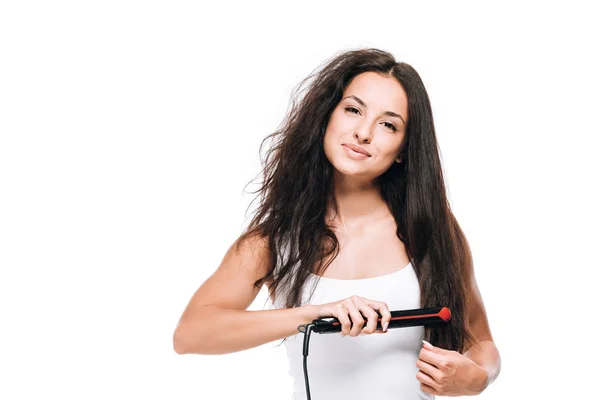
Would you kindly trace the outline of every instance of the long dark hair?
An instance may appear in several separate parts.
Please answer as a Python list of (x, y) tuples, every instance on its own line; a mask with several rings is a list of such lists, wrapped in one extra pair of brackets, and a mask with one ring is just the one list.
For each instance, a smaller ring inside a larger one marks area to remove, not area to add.
[(425, 339), (437, 346), (462, 352), (467, 342), (472, 346), (474, 337), (468, 323), (469, 296), (472, 282), (472, 258), (467, 240), (452, 212), (447, 198), (429, 98), (420, 76), (410, 64), (396, 61), (390, 53), (379, 49), (367, 48), (338, 53), (303, 80), (295, 89), (291, 101), (292, 106), (278, 130), (262, 140), (260, 152), (268, 139), (275, 139), (262, 162), (263, 181), (260, 189), (251, 193), (260, 193), (260, 204), (253, 218), (238, 240), (238, 245), (249, 236), (258, 235), (268, 241), (271, 265), (268, 274), (254, 283), (259, 289), (268, 282), (270, 296), (285, 294), (285, 308), (300, 307), (302, 289), (311, 272), (321, 275), (339, 252), (338, 240), (325, 219), (327, 206), (331, 204), (333, 167), (325, 155), (323, 147), (324, 134), (331, 114), (341, 99), (345, 88), (356, 75), (372, 71), (396, 78), (406, 92), (408, 99), (408, 119), (401, 163), (395, 163), (378, 178), (382, 198), (387, 204), (397, 224), (397, 236), (402, 241), (415, 269), (420, 287), (421, 307), (449, 306), (452, 313), (451, 323), (433, 328), (425, 325)]

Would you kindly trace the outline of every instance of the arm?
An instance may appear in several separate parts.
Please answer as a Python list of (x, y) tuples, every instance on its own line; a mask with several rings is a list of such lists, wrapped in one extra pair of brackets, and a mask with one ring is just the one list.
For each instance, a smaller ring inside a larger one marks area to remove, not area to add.
[(226, 354), (248, 349), (293, 335), (298, 333), (297, 327), (319, 317), (315, 312), (314, 306), (309, 305), (295, 308), (270, 310), (250, 311), (225, 308), (212, 304), (201, 307), (194, 317), (179, 324), (174, 335), (173, 343), (175, 352), (179, 354)]
[(440, 348), (424, 341), (424, 346), (421, 350), (417, 364), (419, 371), (416, 376), (421, 383), (421, 389), (425, 392), (442, 396), (452, 396), (475, 395), (479, 394), (496, 379), (500, 371), (500, 356), (492, 337), (483, 301), (475, 278), (471, 250), (465, 237), (464, 247), (466, 254), (465, 267), (465, 277), (470, 280), (470, 291), (467, 300), (468, 306), (467, 315), (469, 328), (474, 336), (474, 343), (461, 353)]
[(238, 240), (229, 248), (219, 267), (197, 290), (189, 302), (180, 319), (173, 335), (173, 348), (177, 354), (223, 354), (244, 350), (290, 336), (298, 332), (297, 327), (318, 317), (316, 307), (309, 305), (297, 308), (253, 311), (246, 311), (261, 289), (252, 284), (268, 272), (270, 256), (265, 240), (251, 238), (237, 247)]
[(472, 347), (463, 354), (485, 370), (487, 375), (486, 380), (482, 382), (481, 391), (482, 391), (497, 378), (501, 368), (501, 364), (499, 352), (492, 340), (483, 340), (478, 341), (477, 345)]
[(499, 352), (494, 343), (490, 329), (485, 308), (474, 274), (472, 274), (472, 294), (470, 299), (471, 305), (469, 316), (469, 323), (477, 341), (474, 345), (466, 350), (463, 354), (485, 370), (487, 374), (487, 380), (483, 384), (481, 390), (483, 390), (496, 379), (499, 374), (501, 367), (501, 360)]

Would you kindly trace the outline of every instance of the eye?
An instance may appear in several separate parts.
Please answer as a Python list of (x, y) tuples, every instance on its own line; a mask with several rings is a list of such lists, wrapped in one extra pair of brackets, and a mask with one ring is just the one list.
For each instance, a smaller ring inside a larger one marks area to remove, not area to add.
[[(388, 122), (387, 122), (383, 124), (394, 132), (398, 131), (397, 130), (397, 128), (392, 124)], [(355, 110), (356, 114), (360, 114), (358, 110), (356, 108), (352, 107), (347, 107), (346, 106), (345, 111), (349, 111), (354, 113)]]
[(393, 130), (395, 133), (397, 130), (397, 129), (393, 124), (386, 122), (385, 124), (389, 125), (389, 128)]

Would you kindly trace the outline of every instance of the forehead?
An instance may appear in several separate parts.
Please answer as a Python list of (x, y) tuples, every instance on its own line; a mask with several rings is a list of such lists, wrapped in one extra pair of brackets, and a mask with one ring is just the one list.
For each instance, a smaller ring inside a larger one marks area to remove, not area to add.
[(366, 72), (355, 76), (345, 89), (342, 98), (351, 95), (355, 95), (364, 101), (369, 108), (399, 112), (402, 116), (407, 116), (408, 102), (407, 96), (401, 84), (393, 77), (388, 77), (375, 72)]

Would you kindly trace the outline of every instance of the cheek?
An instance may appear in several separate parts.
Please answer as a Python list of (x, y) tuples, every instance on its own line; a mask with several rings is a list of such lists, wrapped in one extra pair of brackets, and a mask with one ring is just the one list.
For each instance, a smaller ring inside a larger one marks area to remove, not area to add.
[(388, 151), (386, 151), (386, 157), (392, 158), (396, 158), (399, 152), (400, 152), (400, 148), (395, 142), (388, 147)]
[(402, 143), (403, 141), (403, 135), (398, 134), (395, 136), (390, 136), (385, 146), (386, 150), (386, 154), (387, 152), (390, 157), (395, 157), (400, 152)]
[(324, 137), (323, 146), (325, 154), (330, 161), (333, 154), (333, 150), (336, 143), (336, 139), (333, 133), (329, 130), (327, 130)]
[(328, 129), (332, 134), (336, 134), (345, 132), (352, 129), (352, 119), (348, 118), (343, 115), (343, 111), (337, 109), (332, 115), (330, 119)]
[(342, 123), (339, 118), (335, 118), (333, 115), (326, 129), (324, 137), (324, 145), (327, 150), (327, 148), (331, 149), (331, 147), (337, 144), (340, 144), (345, 131)]

